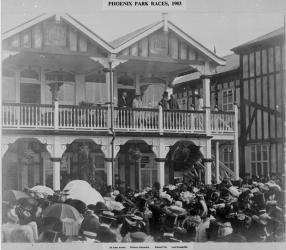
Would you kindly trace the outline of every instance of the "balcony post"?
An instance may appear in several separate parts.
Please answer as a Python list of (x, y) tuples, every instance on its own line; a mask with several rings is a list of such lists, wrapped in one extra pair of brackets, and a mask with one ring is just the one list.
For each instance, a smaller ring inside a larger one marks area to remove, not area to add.
[(237, 104), (234, 104), (234, 168), (235, 180), (239, 180), (239, 150), (238, 133), (238, 108)]
[(53, 190), (60, 190), (60, 170), (61, 158), (58, 158), (52, 157), (51, 160), (53, 164)]
[(160, 184), (161, 190), (165, 184), (165, 160), (167, 159), (163, 158), (157, 158), (155, 159), (158, 171), (158, 181)]
[(211, 139), (207, 139), (206, 141), (205, 156), (204, 160), (203, 160), (205, 167), (205, 184), (209, 185), (210, 183), (211, 185), (212, 177), (212, 172), (211, 165), (213, 161), (213, 159), (211, 157)]
[(58, 95), (60, 88), (63, 84), (63, 82), (61, 81), (57, 81), (55, 82), (51, 82), (48, 84), (50, 88), (50, 90), (52, 94), (52, 99), (54, 106), (54, 128), (57, 130), (59, 127), (59, 110)]
[(57, 130), (59, 127), (59, 104), (57, 100), (55, 100), (54, 103), (54, 128)]
[(209, 135), (211, 134), (211, 120), (210, 103), (210, 76), (206, 75), (202, 75), (201, 78), (203, 82), (203, 88), (204, 100), (205, 118), (205, 126), (206, 134)]
[(159, 105), (158, 121), (159, 132), (161, 136), (163, 133), (163, 109), (161, 105)]
[(215, 158), (216, 162), (215, 166), (216, 164), (216, 179), (217, 185), (220, 181), (220, 170), (219, 172), (220, 168), (219, 163), (220, 162), (219, 157), (219, 141), (216, 141), (216, 156)]
[(107, 186), (112, 186), (113, 184), (113, 175), (112, 160), (111, 158), (105, 158), (104, 161), (105, 170), (107, 178), (106, 180), (107, 182)]

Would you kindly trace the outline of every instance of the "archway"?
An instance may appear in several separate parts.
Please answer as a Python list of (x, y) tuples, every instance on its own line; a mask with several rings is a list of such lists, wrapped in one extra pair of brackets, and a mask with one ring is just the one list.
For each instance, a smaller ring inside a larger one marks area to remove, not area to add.
[(115, 186), (121, 190), (125, 190), (131, 188), (132, 190), (139, 191), (147, 187), (152, 187), (153, 183), (158, 181), (158, 172), (155, 160), (156, 156), (152, 150), (152, 146), (148, 145), (145, 141), (141, 140), (131, 140), (120, 146), (120, 150), (116, 158), (116, 161), (114, 173)]
[(50, 159), (50, 155), (46, 149), (46, 145), (43, 144), (36, 139), (30, 138), (26, 138), (24, 139), (18, 139), (17, 141), (10, 145), (2, 160), (2, 186), (3, 190), (14, 189), (18, 190), (22, 190), (25, 188), (30, 188), (36, 185), (44, 185), (48, 186), (52, 188), (52, 176), (53, 172), (52, 167), (52, 163)]
[(165, 166), (169, 176), (169, 183), (173, 184), (177, 181), (189, 182), (190, 181), (196, 181), (201, 179), (204, 173), (204, 168), (201, 162), (203, 155), (200, 150), (200, 146), (197, 145), (191, 141), (178, 141), (172, 146), (171, 146), (169, 151), (166, 157), (166, 162)]
[(61, 165), (61, 189), (70, 181), (76, 179), (80, 179), (88, 181), (91, 185), (99, 191), (106, 186), (106, 174), (104, 166), (104, 154), (101, 149), (101, 145), (97, 144), (91, 140), (86, 139), (82, 140), (78, 139), (67, 145), (67, 149), (63, 155)]

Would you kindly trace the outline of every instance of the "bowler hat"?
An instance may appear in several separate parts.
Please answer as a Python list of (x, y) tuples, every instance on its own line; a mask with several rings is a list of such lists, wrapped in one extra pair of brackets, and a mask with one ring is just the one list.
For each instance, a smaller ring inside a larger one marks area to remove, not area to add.
[(168, 96), (168, 92), (166, 91), (164, 91), (163, 94), (163, 96)]

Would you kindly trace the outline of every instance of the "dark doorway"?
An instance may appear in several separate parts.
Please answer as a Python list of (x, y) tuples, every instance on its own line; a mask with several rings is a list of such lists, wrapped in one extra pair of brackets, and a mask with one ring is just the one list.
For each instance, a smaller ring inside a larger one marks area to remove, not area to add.
[(33, 103), (40, 104), (41, 102), (41, 88), (40, 84), (22, 83), (20, 85), (20, 102), (23, 103)]
[(132, 107), (132, 102), (135, 97), (135, 93), (136, 93), (135, 89), (129, 89), (119, 88), (118, 91), (118, 99), (119, 99), (121, 95), (122, 97), (122, 93), (125, 92), (127, 93), (127, 99), (126, 97), (127, 105), (128, 107)]

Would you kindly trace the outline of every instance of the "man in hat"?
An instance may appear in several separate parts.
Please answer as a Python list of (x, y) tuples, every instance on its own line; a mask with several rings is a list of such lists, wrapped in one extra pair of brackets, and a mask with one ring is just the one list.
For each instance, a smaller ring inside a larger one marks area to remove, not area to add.
[(170, 109), (173, 110), (179, 110), (180, 108), (177, 100), (173, 94), (170, 95), (170, 100), (168, 101)]
[(128, 106), (127, 99), (127, 92), (125, 91), (123, 91), (121, 96), (119, 97), (118, 102), (118, 107), (126, 107)]
[(134, 97), (132, 104), (132, 108), (142, 108), (143, 106), (141, 98), (141, 94), (137, 92), (135, 95), (135, 99)]
[(159, 103), (159, 104), (162, 108), (164, 110), (168, 110), (170, 109), (168, 101), (168, 92), (166, 91), (164, 91), (162, 98)]

